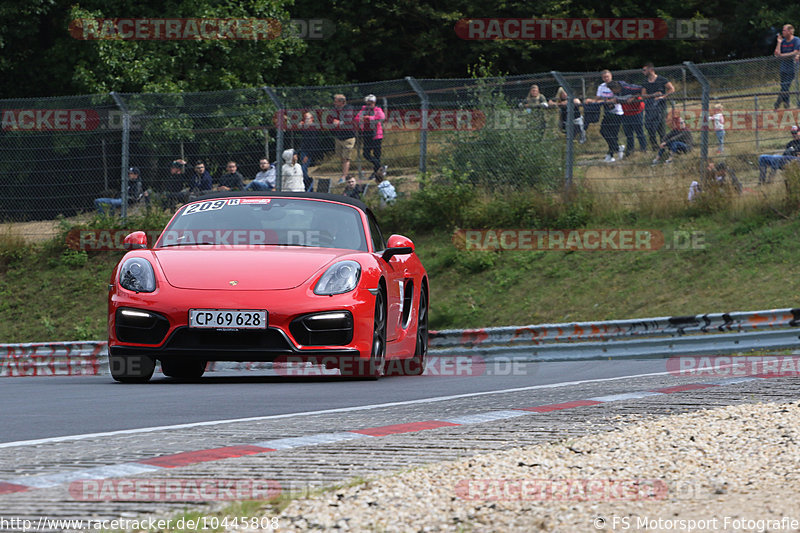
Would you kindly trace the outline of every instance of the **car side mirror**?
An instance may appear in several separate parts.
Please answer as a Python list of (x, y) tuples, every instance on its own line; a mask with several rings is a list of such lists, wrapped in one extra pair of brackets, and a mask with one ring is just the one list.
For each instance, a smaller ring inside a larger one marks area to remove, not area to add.
[(407, 255), (413, 253), (415, 249), (412, 241), (406, 237), (401, 235), (391, 235), (388, 241), (387, 246), (382, 255), (383, 260), (388, 262), (394, 255)]
[(125, 249), (142, 249), (147, 248), (147, 237), (145, 231), (136, 231), (126, 236), (123, 241), (123, 245)]

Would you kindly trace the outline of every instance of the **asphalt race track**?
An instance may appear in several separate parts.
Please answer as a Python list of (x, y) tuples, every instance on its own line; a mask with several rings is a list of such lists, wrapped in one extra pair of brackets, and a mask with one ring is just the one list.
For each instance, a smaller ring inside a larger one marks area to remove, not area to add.
[(591, 380), (665, 371), (664, 360), (566, 363), (526, 363), (506, 361), (473, 365), (471, 360), (464, 364), (441, 365), (434, 360), (429, 367), (430, 376), (382, 378), (378, 381), (362, 381), (317, 375), (320, 371), (310, 370), (311, 377), (277, 376), (269, 371), (207, 373), (201, 380), (188, 383), (167, 378), (157, 372), (150, 383), (138, 385), (118, 384), (108, 376), (68, 376), (5, 378), (0, 389), (0, 443), (73, 435), (221, 420), (280, 415), (423, 399), (560, 383), (566, 381)]
[(728, 374), (698, 376), (670, 374), (666, 359), (530, 363), (462, 367), (461, 372), (435, 365), (435, 375), (384, 378), (377, 382), (349, 380), (332, 377), (286, 377), (272, 375), (268, 372), (213, 372), (197, 382), (184, 383), (161, 377), (142, 385), (119, 385), (106, 376), (4, 378), (0, 394), (0, 517), (41, 518), (117, 518), (121, 516), (173, 516), (189, 506), (220, 507), (227, 502), (123, 501), (93, 501), (76, 492), (76, 483), (94, 479), (163, 478), (267, 479), (283, 491), (301, 490), (465, 456), (611, 430), (631, 420), (731, 404), (797, 400), (797, 377), (740, 376)]

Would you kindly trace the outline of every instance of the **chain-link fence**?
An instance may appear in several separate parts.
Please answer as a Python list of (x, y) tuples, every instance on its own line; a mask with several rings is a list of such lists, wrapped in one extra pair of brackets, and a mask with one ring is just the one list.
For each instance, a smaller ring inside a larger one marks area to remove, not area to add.
[[(0, 221), (25, 222), (118, 208), (121, 213), (146, 203), (169, 207), (211, 187), (241, 187), (263, 170), (262, 157), (277, 167), (275, 187), (285, 186), (280, 169), (286, 149), (295, 150), (306, 177), (303, 187), (342, 193), (348, 173), (364, 184), (383, 178), (390, 179), (401, 195), (415, 192), (421, 176), (455, 172), (490, 191), (535, 187), (553, 191), (572, 181), (584, 184), (601, 197), (625, 206), (647, 202), (686, 202), (692, 180), (701, 193), (707, 177), (733, 184), (738, 194), (746, 194), (762, 184), (766, 187), (790, 159), (782, 155), (800, 106), (797, 64), (788, 59), (765, 58), (720, 63), (657, 66), (652, 70), (612, 71), (604, 86), (601, 72), (556, 72), (499, 78), (434, 80), (409, 78), (356, 85), (308, 87), (270, 87), (203, 93), (159, 94), (116, 94), (0, 101), (2, 128), (0, 132)], [(364, 100), (374, 94), (374, 105)]]

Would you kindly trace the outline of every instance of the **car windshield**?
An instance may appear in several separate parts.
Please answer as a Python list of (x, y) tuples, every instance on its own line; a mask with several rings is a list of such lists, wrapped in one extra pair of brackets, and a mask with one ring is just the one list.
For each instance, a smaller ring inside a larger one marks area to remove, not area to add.
[(244, 197), (240, 198), (216, 199), (193, 203), (182, 207), (162, 234), (156, 247), (162, 248), (178, 246), (217, 245), (326, 247), (367, 251), (366, 239), (359, 211), (355, 207), (331, 202), (309, 199)]

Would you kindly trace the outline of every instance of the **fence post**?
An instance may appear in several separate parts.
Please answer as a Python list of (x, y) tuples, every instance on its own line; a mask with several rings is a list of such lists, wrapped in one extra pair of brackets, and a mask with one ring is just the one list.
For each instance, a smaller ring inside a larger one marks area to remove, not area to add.
[(130, 138), (130, 115), (127, 107), (118, 93), (112, 91), (110, 94), (122, 112), (122, 132), (121, 191), (121, 206), (120, 215), (123, 220), (127, 217), (128, 189), (128, 170), (130, 162), (129, 142)]
[[(800, 106), (800, 79), (798, 79), (798, 73), (800, 66), (797, 62), (793, 62), (794, 77), (793, 78), (793, 84), (795, 84), (795, 93), (796, 101), (799, 108)], [(791, 99), (791, 94), (788, 98)]]
[(427, 122), (429, 105), (429, 101), (427, 95), (416, 79), (408, 75), (405, 79), (416, 93), (420, 100), (421, 106), (421, 116), (420, 143), (419, 166), (419, 170), (422, 175), (426, 172), (427, 140)]
[(759, 150), (760, 143), (759, 140), (759, 104), (758, 95), (754, 95), (754, 117), (753, 124), (754, 122), (755, 139), (756, 149)]
[(708, 154), (708, 129), (709, 107), (709, 98), (710, 86), (706, 78), (693, 62), (687, 61), (684, 63), (701, 85), (702, 87), (701, 133), (701, 159), (702, 169), (706, 169)]
[(278, 118), (276, 128), (276, 190), (279, 191), (282, 189), (282, 156), (284, 141), (284, 122), (286, 119), (286, 113), (283, 112), (284, 108), (282, 100), (276, 94), (272, 88), (268, 87), (261, 87), (276, 107), (278, 111)]
[(567, 94), (567, 117), (565, 126), (566, 140), (565, 165), (565, 189), (571, 188), (573, 177), (574, 149), (573, 143), (574, 137), (574, 130), (573, 125), (575, 111), (574, 100), (575, 96), (566, 79), (557, 71), (551, 71), (551, 73), (561, 87), (563, 87)]

